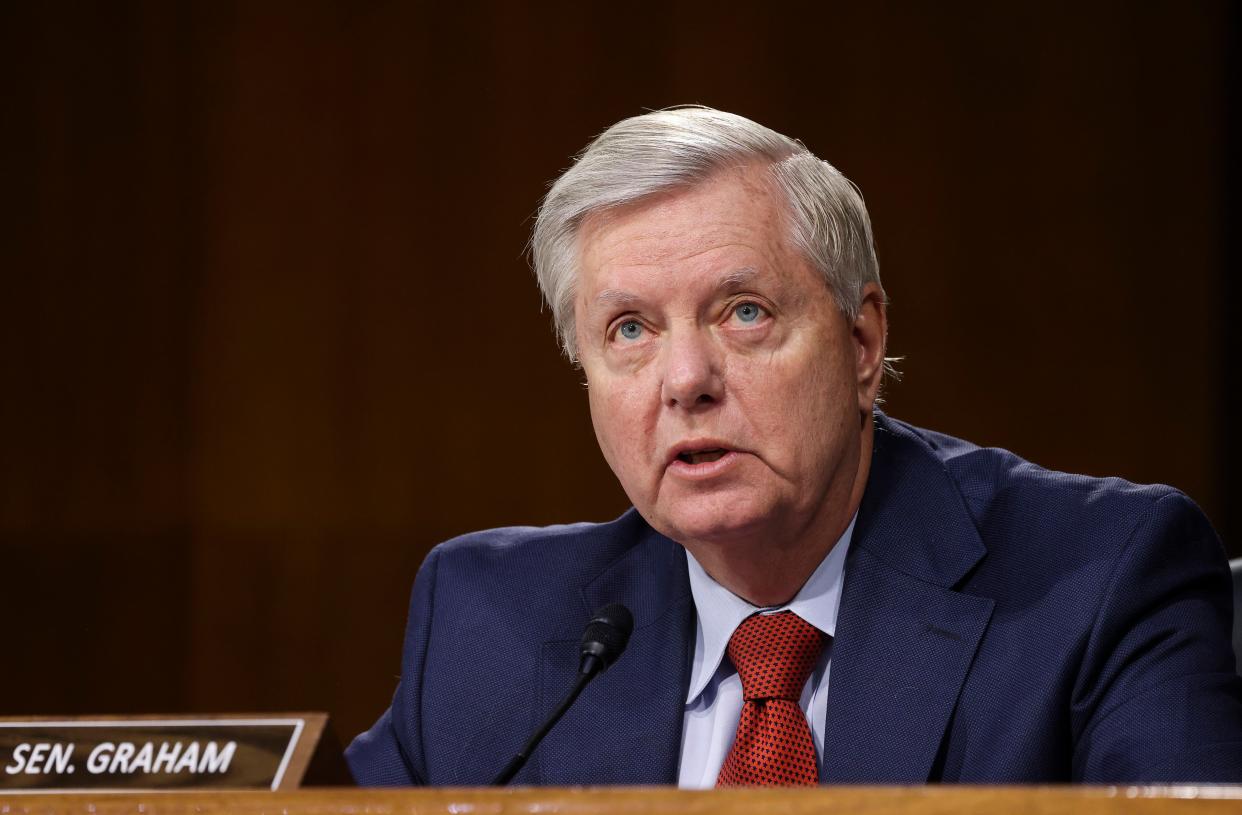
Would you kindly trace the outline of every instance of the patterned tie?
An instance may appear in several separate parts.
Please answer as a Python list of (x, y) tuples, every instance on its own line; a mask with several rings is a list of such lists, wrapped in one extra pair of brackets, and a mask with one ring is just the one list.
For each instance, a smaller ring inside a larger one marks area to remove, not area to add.
[(741, 676), (744, 701), (734, 743), (724, 762), (717, 780), (717, 787), (760, 785), (813, 785), (818, 783), (816, 755), (808, 723), (799, 705), (801, 693), (821, 653), (824, 641), (822, 633), (790, 611), (769, 615), (755, 614), (740, 624), (729, 641), (727, 653)]

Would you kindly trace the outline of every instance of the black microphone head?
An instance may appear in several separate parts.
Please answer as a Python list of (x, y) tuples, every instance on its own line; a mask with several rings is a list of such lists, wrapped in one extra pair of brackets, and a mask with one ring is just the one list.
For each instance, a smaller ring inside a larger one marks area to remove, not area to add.
[(613, 603), (599, 609), (584, 630), (581, 642), (581, 656), (580, 673), (592, 673), (606, 668), (618, 658), (627, 646), (634, 625), (632, 614), (624, 605)]

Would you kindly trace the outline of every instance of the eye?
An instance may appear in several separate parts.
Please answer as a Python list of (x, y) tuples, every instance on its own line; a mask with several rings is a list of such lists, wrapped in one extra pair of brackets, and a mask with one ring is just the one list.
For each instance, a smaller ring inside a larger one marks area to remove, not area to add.
[(734, 308), (733, 313), (736, 318), (743, 323), (752, 324), (758, 321), (765, 313), (764, 309), (756, 303), (747, 301), (739, 304)]
[(630, 340), (637, 340), (642, 334), (643, 328), (641, 324), (635, 320), (626, 320), (618, 327), (618, 334), (625, 339)]

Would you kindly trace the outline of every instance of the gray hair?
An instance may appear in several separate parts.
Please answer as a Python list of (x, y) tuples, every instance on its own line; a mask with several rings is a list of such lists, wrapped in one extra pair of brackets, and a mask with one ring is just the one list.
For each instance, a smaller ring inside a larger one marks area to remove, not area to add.
[(743, 117), (701, 106), (687, 106), (651, 112), (619, 121), (594, 139), (550, 188), (539, 209), (530, 244), (537, 282), (552, 312), (555, 328), (565, 354), (575, 362), (577, 358), (574, 306), (579, 258), (578, 229), (588, 216), (699, 182), (722, 168), (760, 162), (769, 165), (771, 180), (788, 200), (793, 241), (824, 277), (840, 309), (851, 321), (860, 313), (864, 285), (880, 281), (869, 216), (859, 190), (829, 163), (816, 157), (801, 143)]

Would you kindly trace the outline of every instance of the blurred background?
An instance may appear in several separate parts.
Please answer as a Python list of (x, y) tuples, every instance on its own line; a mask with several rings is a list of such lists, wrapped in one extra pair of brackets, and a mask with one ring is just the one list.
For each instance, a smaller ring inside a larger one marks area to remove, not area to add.
[(4, 212), (0, 259), (0, 560), (6, 637), (0, 715), (327, 709), (346, 740), (382, 712), (394, 688), (409, 589), (422, 556), (436, 542), (479, 527), (613, 518), (628, 504), (596, 449), (579, 376), (559, 355), (522, 250), (544, 188), (592, 136), (620, 118), (676, 103), (703, 103), (743, 114), (803, 141), (860, 185), (872, 212), (903, 380), (886, 393), (890, 414), (1067, 470), (1171, 483), (1201, 502), (1235, 556), (1242, 553), (1237, 419), (1238, 293), (1238, 5), (1222, 2), (978, 3), (462, 2), (7, 2), (0, 6)]

